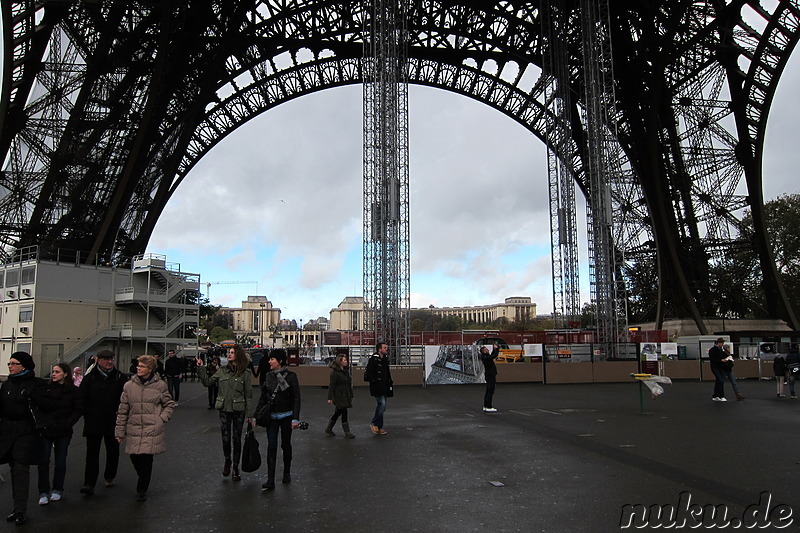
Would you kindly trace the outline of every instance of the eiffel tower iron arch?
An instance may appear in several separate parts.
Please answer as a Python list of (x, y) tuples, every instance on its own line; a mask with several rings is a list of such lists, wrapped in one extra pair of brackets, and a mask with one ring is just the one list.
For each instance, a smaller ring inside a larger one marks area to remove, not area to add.
[[(361, 82), (363, 10), (362, 2), (194, 2), (133, 3), (108, 0), (76, 3), (19, 1), (3, 3), (4, 71), (0, 119), (0, 149), (6, 158), (0, 185), (0, 244), (5, 247), (44, 243), (126, 256), (142, 252), (164, 206), (197, 161), (239, 125), (286, 101), (324, 89)], [(771, 315), (798, 327), (771, 257), (763, 222), (760, 165), (763, 135), (771, 99), (787, 59), (798, 41), (798, 1), (782, 0), (769, 12), (755, 2), (657, 2), (631, 10), (612, 8), (616, 62), (648, 70), (648, 54), (658, 57), (659, 38), (675, 38), (673, 56), (660, 55), (665, 64), (661, 82), (669, 98), (681, 103), (680, 92), (715, 65), (725, 69), (737, 131), (728, 133), (749, 188), (747, 201), (737, 200), (733, 190), (724, 192), (725, 206), (710, 198), (691, 199), (707, 212), (719, 212), (736, 224), (735, 210), (752, 208), (756, 231), (752, 245), (759, 251)], [(536, 2), (501, 2), (482, 8), (486, 2), (409, 2), (408, 82), (454, 91), (491, 106), (523, 125), (545, 143), (560, 123), (543, 104), (539, 68), (543, 47)], [(704, 261), (711, 257), (708, 251), (742, 243), (700, 240), (696, 221), (683, 219), (692, 189), (678, 182), (686, 177), (662, 160), (671, 149), (674, 162), (682, 163), (680, 140), (660, 130), (641, 137), (642, 127), (659, 114), (636, 114), (651, 90), (636, 85), (632, 75), (620, 80), (623, 101), (616, 119), (629, 173), (615, 192), (621, 236), (636, 237), (618, 243), (631, 257), (658, 258), (660, 287), (678, 281), (670, 301), (702, 326), (697, 301), (707, 295), (681, 261), (696, 251)], [(585, 193), (583, 132), (575, 127), (569, 153), (561, 153)], [(640, 159), (641, 139), (666, 141), (667, 150), (650, 147), (649, 158)], [(570, 107), (580, 107), (580, 73), (573, 72)], [(761, 30), (741, 22), (746, 7), (766, 22)]]

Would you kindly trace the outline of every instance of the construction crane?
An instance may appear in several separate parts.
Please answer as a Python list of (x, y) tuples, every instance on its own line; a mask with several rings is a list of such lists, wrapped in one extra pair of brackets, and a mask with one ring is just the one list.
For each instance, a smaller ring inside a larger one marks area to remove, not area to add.
[(227, 285), (244, 284), (248, 284), (255, 285), (256, 289), (256, 295), (258, 292), (258, 282), (254, 281), (212, 281), (210, 282), (206, 282), (206, 296), (210, 302), (211, 301), (210, 292), (210, 287), (213, 285)]

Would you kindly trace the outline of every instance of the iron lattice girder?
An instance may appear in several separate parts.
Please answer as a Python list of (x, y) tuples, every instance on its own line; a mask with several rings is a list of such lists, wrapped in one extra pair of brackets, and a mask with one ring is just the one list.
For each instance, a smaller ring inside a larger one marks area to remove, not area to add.
[[(35, 240), (73, 247), (100, 249), (114, 247), (125, 253), (142, 252), (158, 217), (176, 186), (200, 156), (245, 120), (298, 95), (358, 81), (364, 10), (361, 2), (196, 2), (190, 11), (184, 3), (146, 5), (110, 0), (89, 3), (14, 1), (2, 3), (5, 77), (0, 104), (0, 137), (6, 165), (0, 179), (0, 242), (4, 247)], [(621, 165), (632, 173), (614, 196), (627, 203), (618, 206), (627, 226), (614, 233), (629, 235), (628, 249), (657, 249), (661, 257), (718, 242), (739, 245), (722, 233), (704, 236), (703, 213), (730, 212), (729, 221), (741, 218), (734, 208), (742, 202), (691, 198), (692, 169), (676, 162), (700, 152), (723, 152), (722, 160), (751, 158), (744, 170), (752, 209), (760, 203), (760, 156), (768, 112), (777, 83), (798, 38), (798, 0), (781, 0), (768, 10), (756, 2), (741, 0), (734, 2), (691, 2), (611, 3), (610, 13), (619, 106), (614, 117), (627, 158)], [(453, 90), (494, 106), (544, 139), (553, 118), (545, 112), (538, 73), (543, 45), (536, 2), (497, 3), (408, 1), (409, 81)], [(708, 118), (716, 137), (692, 147), (681, 127), (670, 134), (652, 129), (653, 120), (674, 119), (679, 113), (657, 114), (658, 105), (677, 110), (683, 99), (693, 107), (707, 99), (691, 86), (719, 64), (727, 65), (726, 82), (734, 100), (728, 104), (740, 127), (734, 132), (715, 115)], [(582, 158), (574, 142), (571, 154), (561, 154), (586, 191)], [(740, 174), (721, 177), (725, 195), (733, 197)], [(581, 94), (582, 74), (577, 66), (570, 69), (572, 92)], [(651, 179), (661, 182), (659, 195), (645, 194), (639, 186)], [(49, 78), (49, 96), (37, 93), (33, 87)], [(691, 243), (680, 240), (668, 245), (670, 235), (696, 235)], [(107, 96), (109, 107), (88, 97), (95, 91)], [(644, 146), (634, 140), (657, 139), (664, 146)], [(722, 166), (718, 159), (706, 166), (708, 177)], [(766, 249), (766, 236), (757, 228), (758, 248)], [(775, 270), (767, 258), (762, 250), (762, 270)], [(737, 143), (731, 148), (721, 141), (722, 131)], [(637, 159), (641, 148), (660, 157)], [(698, 216), (685, 216), (690, 199)], [(63, 56), (44, 56), (56, 49), (57, 40)], [(637, 107), (657, 103), (647, 114)], [(679, 190), (683, 199), (673, 204), (672, 197)], [(740, 14), (759, 22), (748, 25)], [(157, 59), (168, 48), (170, 59)], [(119, 206), (109, 213), (110, 199)], [(647, 125), (651, 136), (639, 136)]]

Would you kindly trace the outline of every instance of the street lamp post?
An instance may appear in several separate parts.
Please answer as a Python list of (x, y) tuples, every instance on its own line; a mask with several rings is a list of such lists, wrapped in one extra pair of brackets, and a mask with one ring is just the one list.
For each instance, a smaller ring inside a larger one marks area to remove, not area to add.
[(263, 342), (264, 320), (264, 310), (266, 305), (263, 301), (260, 304), (261, 311), (259, 315), (259, 323), (260, 343), (260, 347), (263, 348)]
[(302, 342), (301, 343), (302, 327), (302, 319), (299, 319), (299, 324), (297, 336), (297, 342), (298, 350), (301, 346)]

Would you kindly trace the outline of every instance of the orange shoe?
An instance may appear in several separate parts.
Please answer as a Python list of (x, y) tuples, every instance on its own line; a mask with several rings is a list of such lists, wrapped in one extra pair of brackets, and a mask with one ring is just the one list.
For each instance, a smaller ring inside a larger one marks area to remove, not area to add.
[(377, 435), (380, 434), (380, 430), (381, 431), (378, 427), (374, 425), (370, 425), (370, 428), (373, 433)]
[(379, 430), (378, 428), (378, 434), (381, 435), (385, 435), (389, 433), (381, 427)]

